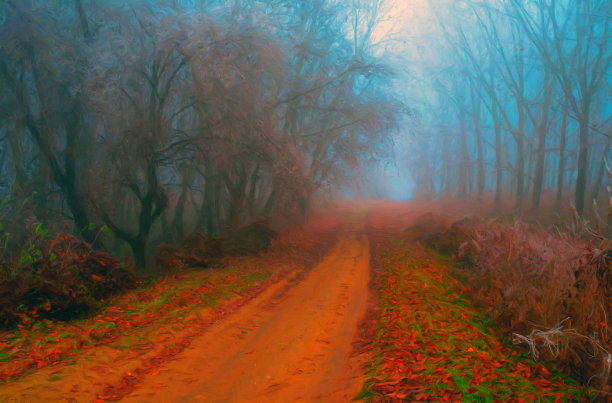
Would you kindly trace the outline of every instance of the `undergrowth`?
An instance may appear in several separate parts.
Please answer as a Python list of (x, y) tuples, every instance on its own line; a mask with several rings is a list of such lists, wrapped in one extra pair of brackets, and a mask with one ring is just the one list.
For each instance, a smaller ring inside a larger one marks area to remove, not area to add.
[(575, 232), (561, 231), (552, 233), (531, 229), (525, 224), (517, 222), (512, 225), (502, 225), (491, 221), (482, 225), (472, 234), (474, 239), (461, 247), (459, 257), (470, 262), (459, 272), (469, 285), (469, 293), (477, 303), (489, 309), (491, 320), (501, 328), (536, 359), (545, 362), (570, 375), (604, 396), (612, 397), (612, 322), (610, 316), (612, 312), (612, 241), (593, 230), (588, 238), (576, 237)]
[(572, 385), (573, 381), (558, 374), (549, 372), (545, 367), (529, 359), (529, 354), (521, 354), (501, 343), (499, 335), (491, 329), (492, 323), (462, 296), (460, 284), (449, 275), (450, 263), (427, 252), (413, 243), (396, 242), (384, 246), (374, 241), (374, 263), (377, 280), (377, 314), (374, 357), (369, 370), (369, 378), (363, 393), (358, 397), (371, 401), (411, 400), (416, 401), (546, 401), (558, 399), (564, 401), (583, 398), (583, 389)]
[(52, 238), (42, 224), (38, 224), (35, 230), (28, 234), (27, 241), (22, 247), (15, 250), (8, 259), (0, 259), (0, 328), (13, 328), (18, 325), (23, 326), (42, 319), (68, 320), (84, 316), (97, 311), (102, 305), (102, 301), (137, 286), (140, 282), (136, 275), (118, 260), (107, 253), (96, 249), (68, 234), (64, 233)]

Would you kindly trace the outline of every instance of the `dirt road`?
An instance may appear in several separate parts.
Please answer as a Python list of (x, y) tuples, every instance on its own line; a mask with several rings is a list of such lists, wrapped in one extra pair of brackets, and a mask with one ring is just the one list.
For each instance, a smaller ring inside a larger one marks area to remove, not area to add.
[(164, 365), (155, 376), (149, 376), (125, 401), (163, 401), (249, 402), (350, 401), (360, 390), (363, 383), (362, 357), (352, 356), (352, 344), (360, 321), (365, 314), (368, 295), (369, 269), (369, 247), (367, 238), (358, 227), (344, 233), (328, 255), (300, 281), (292, 287), (280, 285), (272, 287), (246, 306), (209, 329), (175, 360)]

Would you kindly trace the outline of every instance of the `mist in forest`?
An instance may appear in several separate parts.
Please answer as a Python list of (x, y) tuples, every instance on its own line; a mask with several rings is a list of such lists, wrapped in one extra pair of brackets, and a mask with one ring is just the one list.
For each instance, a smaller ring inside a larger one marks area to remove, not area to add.
[(482, 1), (446, 1), (430, 0), (413, 9), (405, 5), (411, 23), (405, 36), (404, 70), (405, 86), (411, 107), (418, 111), (418, 123), (404, 155), (414, 182), (416, 195), (458, 197), (491, 195), (498, 204), (512, 201), (517, 212), (527, 211), (574, 209), (578, 215), (591, 218), (593, 213), (608, 205), (610, 178), (610, 140), (612, 136), (611, 81), (612, 46), (611, 42), (612, 4), (608, 1), (538, 0)]
[(608, 198), (610, 141), (612, 135), (611, 80), (612, 44), (612, 4), (605, 0), (414, 1), (400, 0), (225, 1), (205, 0), (5, 0), (0, 3), (0, 188), (0, 229), (4, 256), (24, 243), (32, 231), (68, 232), (117, 256), (132, 255), (137, 267), (146, 268), (152, 250), (161, 243), (176, 244), (192, 230), (212, 236), (262, 218), (283, 222), (297, 222), (306, 218), (313, 206), (339, 198), (385, 198), (493, 196), (496, 202), (512, 200), (518, 209), (538, 209), (545, 201), (559, 210), (570, 201), (580, 216)]

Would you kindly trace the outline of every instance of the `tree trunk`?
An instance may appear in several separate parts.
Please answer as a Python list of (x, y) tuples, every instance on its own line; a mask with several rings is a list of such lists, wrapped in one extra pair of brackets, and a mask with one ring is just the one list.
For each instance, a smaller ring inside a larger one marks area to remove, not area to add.
[(518, 211), (521, 211), (523, 198), (524, 184), (525, 169), (524, 164), (524, 140), (523, 133), (516, 136), (516, 145), (517, 149), (516, 162), (516, 204), (515, 206)]
[(531, 207), (535, 210), (539, 209), (542, 196), (542, 188), (544, 184), (544, 162), (546, 155), (546, 128), (540, 127), (538, 131), (538, 142), (536, 150), (536, 154), (535, 169), (533, 183), (533, 197)]
[[(51, 170), (54, 181), (61, 189), (73, 218), (77, 232), (86, 242), (93, 243), (96, 239), (95, 231), (89, 229), (90, 220), (83, 202), (84, 198), (79, 193), (76, 186), (75, 172), (73, 170), (74, 162), (66, 161), (66, 172), (61, 171), (60, 165), (47, 142), (42, 136), (34, 120), (28, 112), (26, 118), (26, 122), (28, 129), (46, 160)], [(66, 153), (66, 158), (69, 158), (70, 153)], [(69, 138), (71, 134), (67, 134)]]
[(248, 177), (245, 166), (241, 165), (238, 171), (236, 182), (232, 180), (227, 173), (222, 173), (223, 180), (230, 198), (228, 205), (229, 208), (228, 225), (233, 226), (239, 226), (246, 220), (247, 198), (247, 189)]
[(204, 177), (204, 187), (203, 194), (198, 216), (198, 221), (196, 227), (198, 230), (203, 231), (208, 235), (212, 235), (215, 231), (213, 219), (214, 214), (215, 184), (216, 178), (212, 175)]
[(502, 162), (501, 130), (500, 123), (498, 119), (494, 119), (495, 143), (495, 158), (496, 180), (495, 203), (497, 205), (501, 204), (502, 194), (502, 183), (503, 179)]
[(545, 167), (546, 153), (545, 149), (546, 145), (546, 138), (549, 125), (549, 119), (550, 105), (552, 92), (549, 69), (546, 69), (544, 79), (545, 87), (543, 97), (543, 101), (539, 125), (537, 127), (537, 139), (536, 160), (533, 190), (532, 208), (535, 210), (539, 209), (541, 200), (541, 196), (545, 178)]
[(447, 136), (443, 135), (442, 144), (442, 157), (443, 171), (443, 175), (441, 175), (441, 191), (445, 196), (449, 196), (451, 191), (450, 165), (449, 145)]
[(527, 158), (527, 166), (525, 171), (523, 195), (528, 195), (531, 190), (532, 178), (531, 173), (533, 172), (535, 163), (535, 157), (536, 157), (531, 139), (527, 141), (527, 145), (525, 155)]
[(277, 184), (273, 183), (272, 188), (272, 190), (267, 199), (264, 208), (264, 215), (269, 216), (272, 212), (273, 208), (275, 207), (276, 201), (276, 195), (277, 193), (275, 187), (276, 189), (276, 185)]
[(169, 211), (168, 211), (161, 215), (160, 219), (162, 234), (165, 243), (166, 242), (172, 242), (176, 240), (168, 222), (169, 220)]
[(250, 217), (254, 217), (258, 214), (257, 208), (256, 195), (258, 187), (260, 165), (261, 164), (257, 163), (250, 177), (248, 187), (247, 205), (248, 205)]
[(563, 192), (564, 183), (565, 167), (566, 162), (565, 153), (567, 130), (568, 102), (566, 101), (564, 105), (563, 112), (560, 136), (559, 153), (559, 157), (557, 181), (557, 189), (555, 206), (557, 211), (559, 211), (561, 207)]
[(525, 166), (525, 154), (524, 150), (525, 130), (525, 113), (523, 109), (525, 107), (517, 100), (517, 108), (519, 108), (518, 117), (518, 125), (516, 133), (514, 133), (514, 139), (515, 137), (517, 151), (516, 152), (516, 203), (515, 207), (517, 211), (521, 211), (523, 202), (524, 192)]
[(485, 183), (485, 174), (484, 161), (483, 150), (482, 137), (480, 128), (477, 124), (475, 127), (476, 144), (477, 148), (477, 194), (480, 199), (484, 193)]
[(546, 128), (541, 127), (538, 133), (536, 155), (535, 172), (533, 190), (532, 208), (535, 210), (539, 209), (541, 200), (541, 196), (543, 187), (544, 175), (544, 167), (546, 152), (545, 154), (546, 132)]
[(132, 244), (132, 248), (135, 259), (135, 264), (138, 269), (144, 271), (146, 267), (147, 262), (146, 261), (146, 239), (140, 237), (136, 243)]
[(479, 96), (475, 94), (475, 90), (472, 85), (470, 94), (471, 94), (472, 113), (474, 129), (475, 140), (477, 152), (477, 168), (476, 189), (478, 198), (481, 199), (484, 192), (485, 182), (484, 160), (482, 138), (480, 123), (481, 102)]
[(88, 22), (87, 17), (82, 4), (82, 0), (75, 0), (77, 10), (79, 17), (80, 22), (82, 31), (83, 31), (83, 35), (86, 41), (90, 41), (92, 37), (91, 31), (90, 31)]
[(172, 222), (172, 229), (174, 233), (176, 241), (182, 239), (184, 235), (184, 210), (188, 195), (189, 189), (191, 182), (191, 171), (189, 168), (183, 172), (183, 181), (180, 195), (175, 208), (174, 215)]
[(460, 135), (460, 153), (461, 157), (459, 171), (459, 184), (458, 195), (461, 197), (465, 196), (467, 192), (467, 175), (469, 160), (469, 156), (467, 142), (467, 137), (465, 129), (464, 124), (461, 124)]
[(577, 165), (576, 187), (575, 192), (575, 199), (576, 209), (579, 216), (582, 217), (584, 212), (585, 198), (588, 163), (588, 138), (589, 134), (588, 121), (588, 111), (583, 110), (583, 115), (579, 120), (579, 151)]
[(591, 200), (596, 202), (600, 192), (603, 181), (603, 179), (606, 169), (606, 160), (610, 147), (610, 140), (607, 140), (605, 148), (601, 160), (599, 168), (591, 190)]

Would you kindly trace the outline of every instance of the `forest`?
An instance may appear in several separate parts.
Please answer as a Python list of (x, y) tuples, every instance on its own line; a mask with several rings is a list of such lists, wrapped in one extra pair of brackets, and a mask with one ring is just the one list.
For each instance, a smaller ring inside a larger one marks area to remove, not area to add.
[(47, 401), (280, 401), (611, 401), (612, 385), (612, 2), (601, 0), (0, 0), (0, 400)]
[(88, 242), (120, 254), (128, 246), (137, 266), (144, 271), (151, 244), (177, 241), (194, 229), (211, 235), (261, 216), (304, 216), (315, 193), (331, 192), (335, 186), (350, 180), (352, 168), (383, 153), (390, 146), (390, 134), (405, 107), (385, 90), (390, 68), (366, 53), (374, 14), (357, 16), (352, 40), (348, 39), (344, 20), (352, 10), (323, 2), (238, 2), (229, 8), (224, 1), (164, 2), (85, 2), (4, 1), (0, 74), (4, 89), (2, 96), (2, 222), (9, 239), (5, 239), (5, 253), (24, 243), (24, 229), (41, 224), (50, 231), (69, 230)]
[(432, 21), (437, 27), (437, 40), (426, 42), (433, 48), (416, 49), (425, 65), (414, 66), (414, 81), (420, 80), (426, 109), (422, 109), (421, 135), (428, 141), (414, 141), (420, 157), (411, 159), (417, 191), (426, 194), (459, 195), (492, 193), (496, 202), (512, 199), (517, 211), (539, 209), (545, 199), (557, 212), (571, 202), (580, 216), (589, 216), (600, 211), (591, 204), (603, 202), (607, 207), (611, 128), (610, 82), (612, 51), (610, 19), (611, 5), (606, 1), (529, 1), (513, 0), (506, 2), (457, 1), (446, 7), (432, 1)]

